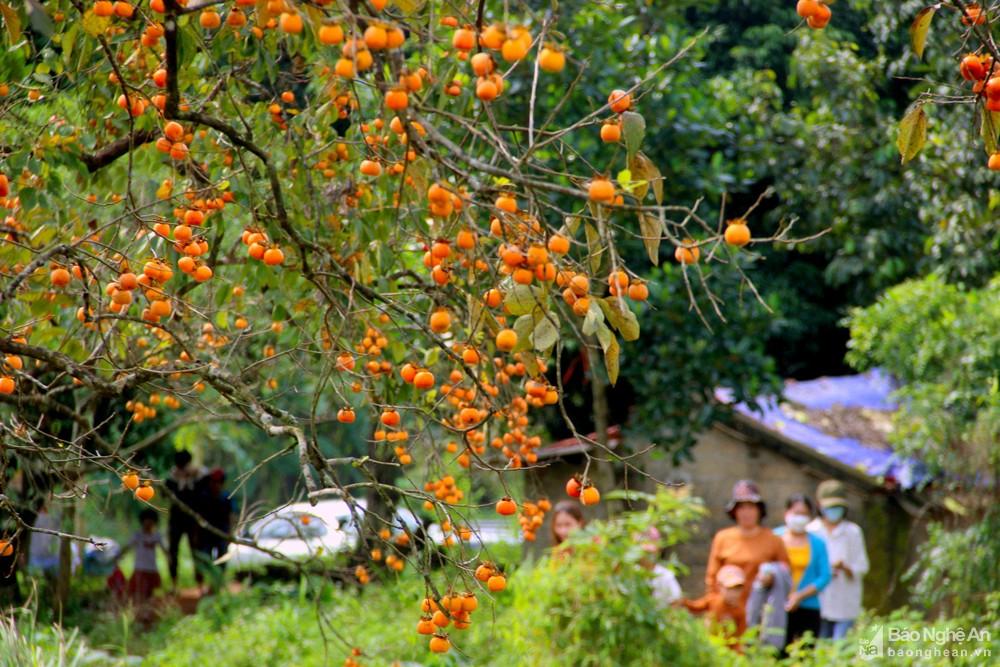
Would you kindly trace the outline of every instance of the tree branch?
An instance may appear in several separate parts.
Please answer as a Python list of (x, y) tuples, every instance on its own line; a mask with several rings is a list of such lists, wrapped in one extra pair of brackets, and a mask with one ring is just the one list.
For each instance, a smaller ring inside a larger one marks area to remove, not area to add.
[(144, 130), (138, 130), (131, 134), (120, 138), (90, 154), (82, 154), (81, 158), (90, 173), (94, 173), (134, 149), (152, 141), (160, 134), (156, 130), (150, 129)]

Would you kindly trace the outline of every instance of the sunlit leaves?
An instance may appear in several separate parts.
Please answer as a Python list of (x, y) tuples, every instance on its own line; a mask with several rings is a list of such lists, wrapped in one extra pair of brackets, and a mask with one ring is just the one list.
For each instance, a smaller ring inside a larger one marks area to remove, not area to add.
[(938, 6), (936, 5), (925, 8), (919, 12), (909, 29), (911, 40), (911, 44), (914, 52), (918, 58), (922, 58), (926, 43), (929, 29), (933, 18)]
[(919, 152), (927, 140), (927, 128), (928, 120), (923, 104), (917, 104), (906, 114), (900, 123), (897, 139), (897, 147), (900, 153), (902, 163), (905, 164), (914, 158)]

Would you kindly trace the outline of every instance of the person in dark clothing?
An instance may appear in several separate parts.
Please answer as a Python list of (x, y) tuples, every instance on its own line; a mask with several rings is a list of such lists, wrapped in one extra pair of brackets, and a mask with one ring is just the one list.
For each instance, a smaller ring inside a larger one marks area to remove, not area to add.
[(0, 610), (4, 610), (8, 607), (18, 606), (24, 601), (18, 582), (17, 574), (21, 547), (19, 538), (8, 537), (6, 531), (0, 530)]
[[(232, 517), (234, 510), (233, 502), (229, 494), (224, 489), (226, 476), (224, 471), (220, 468), (215, 468), (205, 477), (203, 497), (200, 503), (201, 513), (206, 522), (218, 531), (227, 535), (231, 534)], [(213, 531), (201, 529), (199, 537), (198, 551), (211, 562), (224, 555), (228, 548), (229, 540)]]
[[(174, 457), (174, 465), (166, 481), (167, 488), (175, 495), (177, 499), (192, 511), (200, 514), (201, 489), (200, 484), (205, 475), (205, 470), (198, 466), (193, 465), (191, 453), (185, 450), (179, 450)], [(198, 525), (194, 517), (179, 504), (175, 502), (170, 505), (168, 521), (168, 532), (169, 546), (168, 555), (169, 573), (174, 586), (177, 586), (178, 556), (181, 539), (186, 535), (193, 555), (197, 551), (199, 535)], [(203, 575), (196, 569), (196, 579), (200, 583)]]

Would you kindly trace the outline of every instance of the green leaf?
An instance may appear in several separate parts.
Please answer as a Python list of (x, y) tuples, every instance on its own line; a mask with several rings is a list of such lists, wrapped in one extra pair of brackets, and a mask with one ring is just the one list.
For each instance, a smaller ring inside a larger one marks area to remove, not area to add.
[(663, 230), (659, 220), (655, 217), (651, 215), (643, 213), (639, 213), (639, 223), (641, 236), (648, 255), (654, 266), (659, 264), (659, 258), (658, 254)]
[(916, 156), (926, 141), (927, 133), (927, 117), (922, 104), (917, 104), (909, 110), (900, 123), (897, 141), (897, 147), (901, 155), (901, 162), (905, 164)]
[(390, 344), (390, 349), (391, 357), (396, 364), (401, 363), (410, 356), (410, 350), (401, 342), (397, 341)]
[(644, 137), (646, 126), (645, 120), (641, 114), (631, 111), (626, 111), (621, 116), (623, 137), (625, 144), (629, 161), (637, 152), (641, 144)]
[(512, 352), (516, 352), (526, 350), (531, 347), (531, 337), (536, 325), (534, 317), (526, 314), (521, 316), (516, 319), (512, 328), (518, 336), (518, 340)]
[(934, 15), (937, 9), (937, 5), (924, 8), (919, 12), (909, 29), (912, 47), (914, 52), (918, 58), (922, 58), (926, 43), (928, 32)]
[(604, 315), (601, 308), (595, 302), (596, 300), (592, 299), (589, 304), (589, 307), (582, 326), (582, 331), (584, 335), (590, 335), (594, 334), (598, 326), (604, 322)]
[(62, 49), (63, 59), (64, 63), (67, 67), (71, 67), (71, 58), (75, 44), (76, 39), (79, 29), (79, 24), (75, 22), (63, 33), (60, 45)]
[(322, 25), (325, 15), (321, 12), (319, 8), (307, 3), (301, 3), (303, 8), (310, 20), (306, 22), (307, 26), (311, 27), (314, 32), (318, 32), (320, 24)]
[(616, 178), (619, 185), (622, 189), (629, 190), (632, 186), (632, 173), (628, 168), (619, 172)]
[(432, 367), (440, 360), (441, 349), (435, 346), (425, 351), (423, 362), (425, 367)]
[(54, 25), (52, 20), (46, 12), (39, 7), (36, 3), (26, 2), (29, 22), (34, 32), (48, 39), (53, 37), (54, 29)]
[(531, 341), (535, 350), (542, 352), (546, 352), (554, 346), (558, 339), (559, 333), (558, 329), (553, 323), (549, 317), (543, 317), (536, 325), (531, 335)]
[(508, 313), (517, 316), (527, 315), (537, 308), (541, 302), (539, 296), (539, 288), (527, 285), (515, 284), (506, 294), (504, 300), (504, 305)]
[(642, 502), (651, 503), (655, 499), (655, 495), (634, 489), (616, 489), (601, 494), (602, 498), (608, 500), (622, 500), (632, 502)]
[(1000, 123), (1000, 112), (994, 112), (989, 110), (983, 105), (981, 116), (981, 127), (980, 129), (987, 155), (991, 155), (998, 151), (997, 135), (998, 123)]
[(640, 327), (636, 316), (622, 299), (614, 295), (597, 300), (609, 323), (620, 332), (626, 341), (633, 341), (639, 338)]
[(608, 350), (614, 339), (614, 334), (601, 319), (595, 328), (596, 336), (602, 347), (602, 351), (606, 352)]

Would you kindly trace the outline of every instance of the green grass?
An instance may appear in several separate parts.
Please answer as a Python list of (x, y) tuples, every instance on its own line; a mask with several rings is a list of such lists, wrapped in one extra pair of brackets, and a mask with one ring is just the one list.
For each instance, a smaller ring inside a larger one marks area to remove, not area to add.
[[(189, 588), (196, 585), (194, 562), (186, 539), (181, 545), (178, 563), (178, 578), (177, 587), (182, 588)], [(170, 588), (173, 583), (169, 576), (169, 567), (167, 555), (161, 550), (157, 550), (156, 563), (164, 588)], [(126, 578), (131, 576), (134, 565), (134, 554), (130, 552), (123, 556), (119, 562), (119, 566)]]
[[(77, 665), (177, 667), (214, 663), (230, 667), (317, 667), (341, 664), (355, 646), (363, 652), (363, 666), (452, 667), (475, 665), (484, 667), (649, 666), (669, 664), (675, 667), (761, 667), (777, 664), (773, 657), (751, 650), (742, 656), (727, 649), (720, 638), (710, 636), (701, 621), (681, 610), (656, 608), (642, 574), (628, 555), (633, 546), (628, 528), (615, 532), (608, 528), (599, 542), (581, 531), (572, 558), (521, 563), (519, 546), (491, 549), (490, 559), (508, 564), (509, 588), (493, 596), (477, 589), (480, 604), (467, 631), (448, 630), (455, 649), (441, 657), (428, 652), (428, 638), (415, 633), (426, 582), (410, 567), (397, 576), (376, 565), (373, 582), (365, 587), (336, 584), (320, 577), (256, 584), (237, 593), (222, 592), (203, 599), (196, 615), (185, 616), (172, 607), (149, 629), (136, 624), (131, 614), (109, 606), (103, 578), (76, 579), (72, 600), (62, 620), (65, 632), (52, 625), (52, 613), (44, 606), (20, 612), (16, 625), (0, 623), (0, 667), (73, 667)], [(993, 639), (982, 645), (1000, 656), (1000, 598), (997, 594), (983, 617), (927, 621), (915, 612), (900, 611), (888, 617), (863, 619), (856, 636), (796, 652), (781, 665), (785, 667), (830, 667), (872, 665), (921, 667), (939, 664), (938, 659), (889, 659), (864, 663), (858, 656), (858, 637), (869, 637), (875, 624), (907, 628), (979, 628), (992, 630)], [(469, 583), (444, 581), (445, 571), (430, 574), (440, 593), (465, 590)], [(181, 586), (194, 582), (190, 556), (182, 550)], [(949, 663), (963, 667), (982, 664), (981, 658), (958, 658)], [(925, 650), (934, 647), (917, 639), (904, 647)]]

